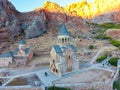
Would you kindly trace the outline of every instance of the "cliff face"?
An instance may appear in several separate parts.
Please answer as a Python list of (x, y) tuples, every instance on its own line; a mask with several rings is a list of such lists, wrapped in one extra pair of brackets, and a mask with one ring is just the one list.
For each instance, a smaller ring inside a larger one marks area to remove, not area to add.
[(88, 31), (88, 28), (86, 24), (85, 25), (85, 20), (81, 18), (83, 17), (78, 16), (75, 12), (67, 13), (65, 11), (63, 7), (60, 7), (57, 3), (53, 3), (48, 1), (44, 3), (44, 4), (41, 8), (37, 8), (33, 11), (37, 13), (38, 13), (42, 11), (45, 13), (46, 18), (47, 22), (46, 21), (47, 25), (47, 29), (54, 32), (54, 33), (59, 30), (59, 29), (61, 25), (61, 24), (65, 23), (68, 29), (72, 32), (74, 32), (76, 30)]
[[(112, 1), (114, 0), (95, 0), (94, 2), (88, 3), (84, 0), (81, 2), (73, 3), (65, 7), (60, 7), (58, 4), (47, 1), (41, 8), (37, 8), (33, 11), (32, 12), (22, 13), (18, 12), (12, 4), (7, 0), (0, 0), (0, 41), (13, 41), (17, 39), (24, 38), (32, 38), (37, 37), (41, 35), (48, 30), (49, 31), (53, 32), (53, 36), (55, 34), (57, 34), (57, 32), (60, 28), (63, 23), (65, 23), (67, 27), (70, 31), (74, 33), (75, 31), (80, 30), (84, 32), (87, 32), (89, 29), (85, 22), (88, 18), (88, 21), (95, 23), (99, 23), (99, 24), (111, 22), (109, 23), (120, 23), (120, 10), (119, 12), (120, 5), (120, 1), (118, 0)], [(103, 5), (105, 6), (102, 6)]]
[[(70, 4), (64, 7), (60, 7), (57, 3), (53, 3), (48, 1), (40, 8), (36, 8), (35, 11), (40, 11), (38, 10), (42, 9), (46, 12), (48, 20), (49, 19), (53, 19), (51, 20), (57, 19), (58, 21), (64, 19), (64, 21), (67, 21), (66, 16), (68, 17), (72, 17), (77, 18), (77, 17), (82, 18), (85, 20), (88, 20), (93, 23), (103, 24), (104, 23), (120, 23), (120, 0), (94, 0), (94, 1), (89, 3), (85, 0), (83, 0), (83, 1)], [(83, 23), (81, 19), (80, 21)]]
[(24, 38), (24, 33), (26, 38), (31, 38), (36, 37), (40, 35), (46, 30), (45, 27), (45, 19), (44, 21), (42, 16), (39, 16), (32, 13), (34, 12), (26, 13), (22, 13), (18, 12), (12, 4), (7, 0), (0, 0), (0, 39), (1, 43), (3, 41), (13, 41), (19, 38)]
[(0, 0), (0, 39), (1, 41), (8, 40), (9, 42), (10, 38), (13, 38), (8, 36), (12, 35), (12, 34), (14, 30), (18, 33), (15, 34), (18, 34), (19, 28), (18, 26), (17, 28), (18, 21), (19, 11), (18, 13), (14, 7), (13, 7), (11, 3), (6, 0)]

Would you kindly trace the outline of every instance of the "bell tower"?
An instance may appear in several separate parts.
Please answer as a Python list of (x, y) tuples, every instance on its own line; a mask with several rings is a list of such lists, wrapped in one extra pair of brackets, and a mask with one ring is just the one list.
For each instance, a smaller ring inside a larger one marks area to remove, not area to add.
[(25, 40), (21, 40), (20, 42), (19, 40), (19, 49), (26, 49), (26, 41)]
[(59, 32), (58, 37), (58, 42), (60, 46), (68, 45), (70, 42), (70, 33), (68, 32), (66, 27), (65, 24), (63, 24)]

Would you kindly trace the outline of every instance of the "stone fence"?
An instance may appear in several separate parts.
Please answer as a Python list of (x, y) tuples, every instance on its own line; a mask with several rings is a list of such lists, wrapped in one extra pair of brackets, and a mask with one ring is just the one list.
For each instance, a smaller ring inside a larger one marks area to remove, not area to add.
[[(70, 84), (55, 84), (55, 86), (62, 87), (67, 87), (72, 89), (73, 90), (94, 90), (92, 89), (98, 90), (112, 90), (112, 87), (108, 87), (113, 85), (108, 85), (111, 83), (109, 82), (97, 82), (95, 83), (84, 83)], [(108, 89), (108, 88), (109, 88), (110, 89)]]
[(0, 87), (0, 90), (45, 90), (45, 87), (28, 87), (24, 86), (26, 87), (22, 86), (8, 86), (6, 87)]

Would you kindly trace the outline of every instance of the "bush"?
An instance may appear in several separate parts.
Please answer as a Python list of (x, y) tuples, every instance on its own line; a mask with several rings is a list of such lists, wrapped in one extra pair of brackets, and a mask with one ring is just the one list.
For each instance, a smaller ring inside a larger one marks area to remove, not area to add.
[(107, 58), (108, 54), (106, 54), (102, 56), (98, 58), (97, 57), (97, 62), (101, 62)]
[(65, 88), (52, 86), (47, 89), (49, 90), (72, 90), (69, 88)]
[(115, 29), (120, 29), (120, 24), (108, 23), (104, 23), (106, 24), (93, 24), (97, 27), (102, 28), (107, 28), (112, 29), (117, 28)]
[(89, 49), (94, 49), (94, 47), (95, 46), (91, 45), (90, 44)]
[(105, 34), (100, 34), (98, 35), (97, 36), (96, 34), (95, 39), (110, 39), (110, 37), (109, 37)]
[(114, 57), (110, 59), (109, 62), (111, 65), (116, 66), (117, 66), (117, 63), (119, 58), (115, 57)]
[(114, 81), (113, 84), (113, 89), (115, 89), (120, 90), (120, 82), (118, 81)]
[(120, 41), (112, 39), (110, 39), (110, 42), (113, 46), (120, 47)]

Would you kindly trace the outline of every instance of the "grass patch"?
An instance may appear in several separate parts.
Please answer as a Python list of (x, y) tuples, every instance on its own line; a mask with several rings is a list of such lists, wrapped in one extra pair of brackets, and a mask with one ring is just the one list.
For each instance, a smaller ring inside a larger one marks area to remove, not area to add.
[(102, 28), (107, 28), (112, 29), (117, 28), (115, 29), (120, 29), (120, 24), (108, 23), (104, 23), (106, 24), (93, 24), (97, 27)]
[(109, 62), (111, 65), (116, 66), (117, 66), (117, 63), (119, 58), (115, 57), (114, 57), (110, 59)]
[(97, 57), (97, 62), (101, 62), (107, 58), (108, 54), (106, 54), (102, 56), (98, 58)]
[(119, 50), (120, 48), (120, 41), (113, 39), (111, 39), (109, 40), (112, 45), (118, 47)]
[(59, 87), (52, 86), (47, 89), (49, 90), (70, 90), (72, 89), (68, 88)]
[(113, 82), (113, 89), (116, 90), (114, 89), (119, 90), (120, 90), (120, 82), (116, 80), (116, 81)]
[(110, 39), (110, 37), (105, 34), (99, 34), (94, 37), (96, 39), (102, 39), (100, 40), (106, 39)]
[(17, 78), (15, 79), (6, 85), (9, 86), (16, 86), (27, 85), (28, 81), (27, 83), (27, 79), (23, 78)]

